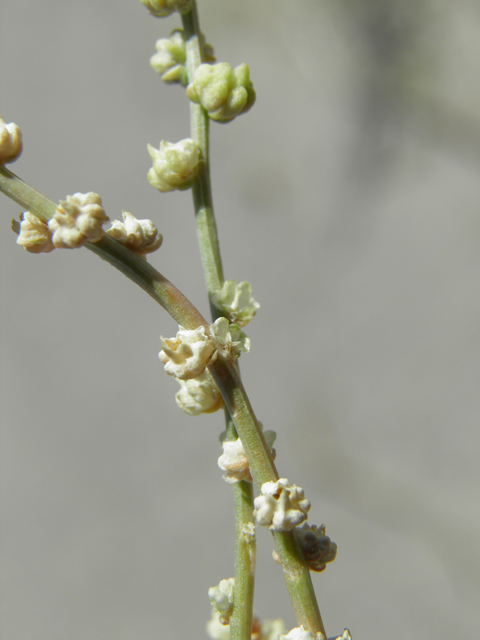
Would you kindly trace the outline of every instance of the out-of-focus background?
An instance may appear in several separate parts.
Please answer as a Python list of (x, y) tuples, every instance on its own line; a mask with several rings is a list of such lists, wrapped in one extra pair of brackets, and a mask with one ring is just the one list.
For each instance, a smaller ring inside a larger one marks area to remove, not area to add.
[[(256, 1), (200, 0), (201, 26), (220, 61), (249, 64), (258, 102), (251, 111), (227, 126), (211, 124), (213, 189), (226, 278), (249, 281), (262, 308), (247, 330), (254, 347), (240, 360), (246, 387), (260, 421), (276, 431), (279, 473), (303, 487), (311, 501), (310, 523), (323, 524), (339, 548), (337, 561), (313, 579), (329, 636), (349, 627), (355, 640), (449, 639), (475, 636), (479, 629), (480, 567), (479, 453), (480, 449), (480, 7), (473, 0)], [(9, 221), (21, 213), (18, 206), (1, 196), (2, 385), (1, 390), (1, 637), (10, 640), (151, 640), (159, 638), (206, 638), (205, 625), (210, 613), (207, 589), (233, 573), (233, 510), (230, 490), (217, 467), (222, 414), (195, 418), (182, 414), (173, 401), (178, 385), (165, 375), (158, 359), (159, 335), (174, 336), (177, 326), (140, 289), (86, 250), (32, 256), (16, 245)], [(11, 169), (55, 201), (75, 192), (98, 191), (112, 220), (124, 210), (153, 219), (165, 237), (163, 248), (149, 259), (207, 315), (208, 311), (189, 192), (159, 194), (145, 180), (150, 161), (145, 145), (189, 137), (188, 105), (182, 88), (165, 86), (148, 65), (156, 40), (180, 25), (179, 16), (155, 20), (139, 2), (2, 1), (0, 23), (0, 114), (23, 129), (25, 153)], [(268, 531), (260, 530), (256, 613), (263, 618), (284, 617), (289, 628), (295, 626), (280, 568), (271, 558), (272, 542)]]

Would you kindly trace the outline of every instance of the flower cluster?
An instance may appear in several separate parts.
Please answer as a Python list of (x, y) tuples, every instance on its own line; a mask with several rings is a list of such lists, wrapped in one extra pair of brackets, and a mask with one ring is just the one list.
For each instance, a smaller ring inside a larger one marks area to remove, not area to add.
[[(155, 47), (157, 51), (150, 59), (150, 63), (153, 69), (160, 75), (162, 80), (167, 83), (179, 83), (185, 86), (188, 84), (188, 76), (185, 64), (186, 62), (186, 51), (183, 29), (174, 29), (169, 38), (162, 38), (157, 41)], [(215, 57), (213, 53), (213, 48), (210, 44), (206, 43), (203, 33), (201, 37), (206, 62), (210, 63), (215, 61)]]
[(147, 177), (151, 185), (155, 187), (162, 192), (166, 192), (174, 190), (183, 190), (189, 188), (192, 182), (197, 175), (199, 170), (200, 154), (199, 148), (192, 139), (188, 138), (175, 143), (169, 143), (161, 140), (160, 148), (156, 149), (150, 145), (147, 146), (153, 165), (148, 172)]
[(213, 608), (218, 612), (219, 618), (219, 622), (223, 625), (228, 625), (233, 609), (234, 585), (234, 578), (228, 578), (220, 581), (218, 585), (209, 589), (208, 594)]
[[(238, 437), (236, 440), (228, 441), (222, 441), (223, 453), (218, 460), (218, 465), (225, 473), (222, 477), (228, 484), (234, 484), (244, 480), (252, 483), (252, 478), (248, 460), (243, 446), (241, 441)], [(277, 434), (273, 431), (265, 431), (264, 435), (267, 445), (272, 451), (273, 458), (275, 458), (275, 451), (272, 447)]]
[(147, 219), (138, 220), (130, 212), (122, 211), (123, 222), (114, 219), (110, 228), (106, 230), (106, 233), (127, 247), (145, 257), (145, 254), (150, 253), (158, 249), (162, 245), (163, 238), (152, 221)]
[(22, 151), (23, 146), (22, 143), (22, 135), (18, 126), (14, 123), (6, 123), (0, 115), (0, 165), (11, 163), (18, 159)]
[(337, 546), (326, 534), (325, 524), (318, 527), (314, 525), (311, 526), (306, 523), (297, 529), (298, 537), (309, 569), (316, 572), (321, 572), (326, 568), (326, 564), (334, 560), (337, 552)]
[(185, 13), (192, 9), (194, 0), (140, 0), (149, 10), (151, 14), (157, 17), (166, 17), (176, 11), (181, 13)]
[(161, 336), (161, 340), (163, 349), (159, 354), (160, 359), (164, 365), (166, 373), (181, 380), (186, 380), (194, 378), (202, 374), (206, 367), (213, 359), (216, 349), (215, 344), (211, 337), (207, 335), (204, 325), (192, 330), (187, 330), (180, 326), (175, 338), (167, 339)]
[[(278, 640), (281, 635), (287, 632), (283, 619), (266, 620), (262, 621), (254, 615), (252, 622), (252, 629), (251, 640)], [(219, 614), (215, 607), (213, 607), (211, 620), (207, 624), (207, 632), (211, 640), (230, 640), (230, 630), (229, 625), (223, 625), (219, 619)]]
[(269, 527), (269, 529), (279, 531), (289, 531), (306, 520), (311, 505), (309, 501), (305, 498), (303, 489), (295, 485), (290, 485), (287, 479), (283, 478), (275, 482), (267, 482), (262, 485), (261, 490), (261, 494), (255, 498), (254, 505), (254, 516), (258, 524)]
[(93, 242), (99, 241), (104, 234), (102, 225), (109, 220), (103, 208), (100, 196), (92, 192), (84, 194), (77, 193), (72, 196), (67, 196), (67, 201), (61, 201), (57, 207), (54, 216), (48, 221), (48, 227), (52, 235), (52, 242), (56, 248), (77, 248), (82, 246), (86, 241)]
[(46, 223), (38, 218), (30, 212), (26, 210), (20, 217), (20, 232), (16, 240), (17, 244), (24, 247), (28, 252), (32, 253), (51, 252), (55, 247), (52, 242), (52, 235)]
[(219, 291), (213, 294), (212, 301), (217, 308), (228, 317), (230, 321), (235, 323), (240, 327), (246, 326), (255, 315), (260, 306), (251, 296), (252, 291), (252, 287), (249, 282), (243, 281), (237, 284), (234, 280), (226, 280)]
[(182, 388), (177, 393), (175, 397), (177, 405), (183, 411), (189, 415), (198, 415), (202, 413), (211, 413), (223, 408), (224, 404), (221, 394), (211, 375), (206, 368), (201, 374), (194, 378), (183, 380), (176, 378)]
[(307, 630), (302, 626), (291, 629), (287, 634), (279, 636), (279, 640), (326, 640), (324, 635), (320, 631), (314, 636), (311, 632)]
[(190, 100), (201, 105), (212, 119), (221, 122), (227, 122), (246, 112), (253, 106), (256, 96), (250, 78), (248, 65), (244, 63), (233, 69), (230, 64), (222, 62), (211, 65), (202, 63), (196, 70), (192, 81), (187, 88), (187, 95)]

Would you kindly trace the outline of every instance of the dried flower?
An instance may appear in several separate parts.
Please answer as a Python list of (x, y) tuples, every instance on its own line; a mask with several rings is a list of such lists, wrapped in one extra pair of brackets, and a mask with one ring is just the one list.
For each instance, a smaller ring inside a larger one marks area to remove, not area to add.
[(67, 196), (67, 201), (61, 201), (57, 207), (54, 216), (48, 221), (48, 228), (53, 233), (52, 241), (56, 248), (79, 248), (87, 241), (94, 242), (100, 240), (104, 233), (102, 225), (109, 220), (103, 208), (100, 196), (92, 192), (84, 194), (78, 192), (72, 196)]
[(264, 526), (269, 526), (269, 529), (279, 531), (289, 531), (306, 520), (308, 512), (311, 506), (309, 501), (305, 498), (303, 489), (295, 485), (290, 485), (287, 479), (280, 479), (276, 482), (267, 482), (262, 485), (261, 490), (261, 495), (255, 498), (254, 505), (255, 506), (254, 515), (258, 524)]
[(114, 219), (110, 228), (106, 230), (106, 233), (120, 242), (132, 250), (142, 255), (153, 252), (161, 246), (163, 238), (152, 221), (147, 219), (138, 220), (130, 212), (122, 211), (123, 222)]
[(167, 192), (175, 189), (182, 190), (189, 188), (193, 180), (198, 175), (200, 156), (199, 148), (193, 140), (188, 138), (175, 143), (161, 142), (160, 149), (156, 149), (150, 145), (146, 145), (153, 162), (153, 166), (149, 171), (147, 175), (149, 182), (161, 192)]
[(201, 374), (194, 378), (185, 380), (177, 379), (181, 386), (175, 397), (178, 406), (186, 413), (190, 415), (198, 415), (202, 413), (211, 413), (223, 408), (224, 404), (221, 394), (211, 375), (206, 368)]
[(24, 247), (29, 252), (33, 253), (50, 252), (55, 248), (51, 239), (52, 235), (46, 223), (41, 220), (30, 212), (27, 211), (20, 215), (20, 232), (16, 240), (17, 244)]
[(150, 13), (157, 17), (165, 17), (176, 11), (183, 13), (189, 12), (193, 5), (193, 0), (141, 0), (142, 3), (149, 9)]
[(196, 70), (192, 81), (187, 88), (187, 95), (190, 100), (201, 105), (212, 119), (221, 122), (227, 122), (249, 110), (255, 101), (255, 92), (250, 80), (248, 64), (243, 63), (234, 69), (227, 63), (217, 63), (212, 65), (208, 64), (201, 64)]
[(222, 346), (222, 348), (234, 357), (238, 357), (242, 351), (247, 353), (250, 349), (251, 341), (240, 329), (238, 325), (234, 324), (230, 324), (227, 318), (221, 317), (216, 320), (210, 327), (212, 334), (215, 338), (217, 343)]
[(307, 630), (302, 626), (291, 629), (288, 634), (279, 636), (279, 640), (326, 640), (324, 635), (320, 632), (317, 633), (315, 637), (311, 632)]
[(193, 330), (187, 330), (180, 326), (175, 338), (167, 339), (160, 337), (163, 349), (159, 354), (159, 358), (165, 366), (165, 371), (170, 375), (178, 378), (182, 380), (187, 380), (199, 376), (205, 369), (207, 365), (211, 362), (215, 352), (215, 344), (211, 337), (206, 335), (205, 331), (205, 327), (201, 326)]
[(22, 151), (23, 146), (22, 143), (22, 135), (18, 126), (14, 123), (6, 123), (0, 115), (0, 165), (11, 163), (18, 159)]
[(234, 578), (228, 578), (220, 581), (218, 585), (209, 589), (208, 593), (212, 606), (215, 608), (219, 615), (219, 620), (221, 624), (225, 625), (229, 624), (230, 617), (233, 611), (234, 583)]
[(337, 551), (337, 546), (326, 534), (325, 524), (319, 527), (315, 525), (311, 526), (306, 523), (297, 529), (298, 537), (306, 560), (309, 568), (313, 571), (320, 572), (326, 568), (326, 563), (332, 562), (335, 559)]
[[(225, 473), (222, 477), (228, 484), (234, 484), (242, 480), (252, 482), (252, 478), (248, 460), (243, 446), (241, 441), (238, 437), (235, 441), (222, 441), (223, 453), (218, 460), (218, 465)], [(265, 431), (264, 436), (268, 446), (271, 450), (277, 434), (273, 431)], [(275, 450), (272, 450), (273, 457), (275, 457)]]
[(251, 295), (252, 291), (252, 287), (249, 282), (243, 281), (237, 284), (234, 280), (229, 280), (224, 282), (221, 290), (213, 294), (212, 301), (219, 310), (223, 312), (230, 321), (235, 323), (240, 327), (245, 326), (255, 316), (256, 312), (260, 307), (259, 303), (254, 300)]
[[(169, 38), (162, 38), (157, 41), (155, 47), (157, 51), (150, 59), (150, 63), (152, 67), (161, 77), (164, 82), (171, 83), (180, 83), (185, 87), (188, 83), (188, 74), (185, 66), (186, 58), (186, 52), (183, 29), (174, 29)], [(201, 33), (204, 54), (207, 62), (212, 62), (216, 60), (213, 54), (213, 47), (209, 44), (205, 42), (205, 37)]]

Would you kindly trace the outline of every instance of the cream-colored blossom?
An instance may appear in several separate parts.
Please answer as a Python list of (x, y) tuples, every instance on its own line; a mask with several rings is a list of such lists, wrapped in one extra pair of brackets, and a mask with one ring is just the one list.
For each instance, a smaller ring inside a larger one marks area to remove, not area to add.
[(106, 230), (106, 233), (120, 242), (132, 250), (142, 255), (153, 252), (161, 246), (163, 238), (152, 221), (148, 219), (137, 219), (130, 212), (122, 211), (123, 222), (117, 220), (113, 220), (110, 228)]
[(103, 208), (100, 196), (92, 192), (84, 194), (78, 192), (72, 196), (67, 196), (67, 201), (61, 201), (57, 207), (54, 216), (48, 221), (48, 227), (52, 234), (52, 241), (56, 248), (79, 248), (87, 241), (96, 242), (104, 235), (103, 224), (109, 220)]
[(320, 631), (314, 636), (311, 632), (307, 630), (302, 626), (291, 629), (288, 634), (279, 636), (279, 640), (326, 640), (324, 635)]
[(204, 371), (207, 365), (211, 362), (215, 352), (215, 344), (211, 337), (206, 334), (205, 327), (201, 326), (193, 330), (187, 330), (180, 326), (175, 338), (167, 339), (161, 337), (163, 349), (158, 355), (165, 367), (165, 371), (170, 375), (182, 380), (186, 380), (197, 377)]
[(0, 115), (0, 165), (11, 163), (18, 159), (22, 151), (22, 135), (18, 126), (14, 123), (6, 123)]
[(249, 282), (243, 281), (237, 284), (234, 280), (229, 280), (224, 282), (221, 290), (213, 294), (212, 301), (218, 309), (224, 313), (231, 322), (235, 323), (240, 327), (245, 326), (255, 315), (260, 306), (251, 296), (252, 291), (252, 287)]
[(210, 327), (210, 329), (217, 342), (224, 350), (229, 352), (234, 357), (238, 357), (242, 351), (247, 353), (250, 349), (251, 341), (240, 329), (238, 325), (234, 324), (230, 324), (227, 318), (221, 317), (216, 320)]
[(228, 578), (220, 581), (218, 585), (209, 589), (208, 594), (212, 605), (219, 614), (219, 620), (221, 624), (225, 625), (229, 624), (230, 617), (233, 611), (234, 583), (234, 578)]
[(198, 146), (192, 139), (188, 138), (175, 143), (161, 142), (160, 149), (156, 149), (150, 145), (147, 145), (153, 164), (147, 175), (149, 182), (160, 191), (165, 192), (177, 189), (182, 190), (189, 188), (199, 169), (200, 154)]
[(337, 546), (326, 534), (325, 524), (318, 527), (314, 525), (311, 526), (306, 523), (297, 529), (298, 537), (308, 566), (312, 571), (321, 572), (326, 568), (326, 564), (334, 560), (337, 552)]
[(190, 415), (198, 415), (202, 413), (211, 413), (223, 408), (224, 404), (221, 394), (211, 375), (207, 368), (201, 374), (194, 378), (185, 380), (177, 379), (181, 386), (175, 397), (177, 404), (181, 410)]
[[(243, 480), (252, 482), (252, 478), (248, 460), (240, 438), (232, 441), (222, 441), (223, 453), (218, 460), (218, 465), (225, 473), (222, 477), (228, 484), (234, 484)], [(265, 431), (264, 436), (268, 446), (271, 450), (276, 437), (275, 431)], [(273, 457), (275, 457), (275, 450), (272, 450)]]
[(52, 242), (52, 235), (46, 223), (41, 220), (30, 212), (26, 211), (21, 215), (20, 232), (16, 240), (17, 244), (24, 247), (29, 252), (33, 253), (50, 252), (55, 248)]
[(216, 608), (212, 606), (212, 612), (211, 619), (207, 623), (206, 628), (208, 636), (212, 640), (230, 640), (230, 628), (229, 624), (225, 625), (221, 623), (219, 619), (220, 615)]
[(335, 638), (331, 638), (327, 640), (352, 640), (352, 637), (348, 629), (345, 629), (342, 635)]
[(193, 5), (193, 0), (140, 0), (147, 7), (150, 12), (157, 17), (165, 17), (176, 11), (183, 13), (189, 12)]
[[(162, 38), (157, 41), (155, 47), (157, 51), (150, 59), (150, 63), (152, 67), (161, 77), (164, 82), (171, 83), (180, 83), (185, 87), (188, 83), (188, 75), (185, 64), (186, 60), (186, 50), (184, 38), (184, 34), (182, 29), (174, 29), (169, 38)], [(204, 54), (207, 62), (212, 62), (216, 59), (213, 54), (213, 47), (209, 44), (205, 42), (205, 37), (201, 33)]]
[(214, 64), (201, 64), (196, 70), (192, 81), (187, 88), (187, 95), (190, 100), (201, 105), (207, 112), (210, 118), (222, 122), (227, 122), (249, 110), (255, 101), (255, 92), (250, 80), (248, 64), (242, 63), (233, 70), (230, 64), (221, 62)]
[(264, 526), (268, 526), (270, 530), (283, 531), (289, 531), (306, 520), (308, 512), (311, 506), (309, 501), (305, 498), (303, 489), (295, 485), (290, 485), (287, 479), (283, 478), (275, 482), (267, 482), (262, 485), (261, 489), (261, 493), (254, 501), (255, 510), (254, 515), (258, 524)]

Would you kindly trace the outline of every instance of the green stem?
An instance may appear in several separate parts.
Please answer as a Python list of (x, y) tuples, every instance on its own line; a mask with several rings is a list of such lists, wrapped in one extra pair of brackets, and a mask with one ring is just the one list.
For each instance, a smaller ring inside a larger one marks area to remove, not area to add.
[[(190, 102), (191, 126), (191, 137), (198, 146), (201, 154), (200, 170), (192, 186), (198, 238), (209, 298), (222, 287), (224, 279), (216, 224), (214, 215), (210, 176), (209, 155), (209, 117), (201, 105)], [(192, 10), (182, 16), (186, 45), (188, 78), (191, 83), (196, 68), (205, 60), (202, 43), (196, 4), (194, 3)]]

